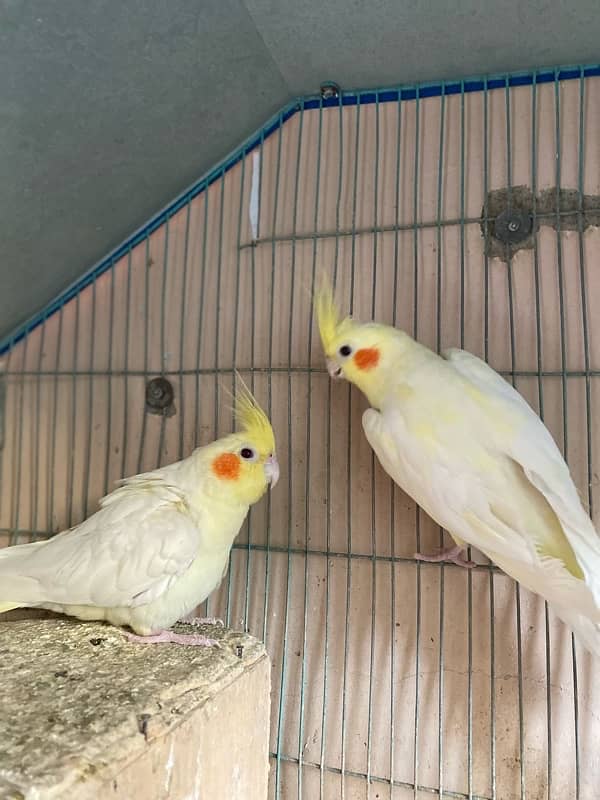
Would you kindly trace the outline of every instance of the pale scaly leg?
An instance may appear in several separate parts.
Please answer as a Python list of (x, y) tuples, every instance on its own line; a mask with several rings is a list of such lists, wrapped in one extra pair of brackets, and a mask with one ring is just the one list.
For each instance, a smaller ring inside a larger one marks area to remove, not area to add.
[(436, 554), (429, 555), (420, 553), (415, 553), (414, 558), (418, 560), (431, 563), (450, 562), (458, 566), (471, 569), (476, 566), (476, 563), (465, 558), (463, 554), (467, 548), (460, 545), (455, 545), (451, 547), (442, 549)]
[(201, 635), (179, 634), (169, 630), (164, 630), (156, 634), (143, 636), (123, 631), (126, 638), (132, 642), (145, 644), (166, 643), (171, 643), (192, 646), (220, 646), (217, 640), (208, 638)]

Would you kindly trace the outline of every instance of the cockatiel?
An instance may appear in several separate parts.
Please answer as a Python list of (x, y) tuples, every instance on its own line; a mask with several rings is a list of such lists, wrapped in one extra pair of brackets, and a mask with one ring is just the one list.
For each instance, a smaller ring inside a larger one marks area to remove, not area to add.
[(341, 318), (327, 283), (315, 296), (316, 315), (330, 377), (345, 377), (365, 394), (372, 408), (365, 410), (362, 420), (366, 436), (386, 472), (432, 519), (449, 532), (457, 545), (436, 555), (414, 554), (417, 559), (428, 561), (450, 561), (463, 566), (473, 566), (462, 556), (467, 544), (476, 547), (512, 577), (547, 600), (593, 654), (600, 656), (600, 539), (579, 498), (567, 466), (548, 430), (519, 393), (485, 363), (462, 349), (450, 349), (439, 356), (398, 329), (375, 323), (361, 324), (349, 318)]
[(128, 626), (139, 635), (125, 633), (130, 640), (144, 642), (172, 642), (194, 645), (210, 645), (216, 642), (202, 636), (177, 634), (167, 629), (198, 606), (218, 585), (226, 572), (231, 548), (251, 505), (259, 500), (269, 485), (274, 488), (279, 476), (274, 436), (269, 420), (245, 386), (238, 393), (235, 410), (239, 431), (198, 449), (180, 462), (123, 480), (121, 486), (100, 501), (100, 509), (81, 524), (46, 541), (0, 549), (0, 612), (19, 607), (45, 608), (86, 620), (104, 620), (116, 626)]

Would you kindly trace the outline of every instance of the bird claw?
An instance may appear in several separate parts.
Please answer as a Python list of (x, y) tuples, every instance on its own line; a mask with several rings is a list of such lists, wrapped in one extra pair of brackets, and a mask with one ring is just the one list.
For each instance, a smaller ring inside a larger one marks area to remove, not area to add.
[(123, 631), (126, 638), (131, 642), (143, 644), (169, 643), (178, 644), (189, 646), (215, 646), (220, 647), (220, 643), (216, 640), (199, 635), (179, 634), (169, 630), (165, 630), (155, 634), (142, 636)]
[(457, 546), (441, 549), (435, 554), (431, 554), (413, 553), (416, 560), (433, 563), (449, 562), (464, 568), (471, 569), (476, 566), (476, 562), (467, 559), (463, 556), (464, 548)]

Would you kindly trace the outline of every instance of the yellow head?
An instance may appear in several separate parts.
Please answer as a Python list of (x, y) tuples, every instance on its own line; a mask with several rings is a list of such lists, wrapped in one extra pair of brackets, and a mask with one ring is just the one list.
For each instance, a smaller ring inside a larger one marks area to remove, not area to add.
[(279, 477), (279, 467), (275, 452), (275, 443), (274, 434), (269, 420), (239, 376), (239, 386), (235, 406), (235, 414), (239, 430), (219, 440), (210, 446), (210, 471), (219, 489), (225, 490), (232, 501), (247, 505), (257, 502), (269, 486), (274, 487)]
[(348, 317), (342, 318), (338, 308), (335, 304), (331, 285), (324, 281), (315, 296), (315, 310), (322, 343), (325, 353), (328, 372), (333, 379), (343, 377), (358, 386), (367, 396), (373, 405), (379, 405), (379, 393), (384, 382), (387, 367), (393, 364), (401, 339), (405, 336), (402, 332), (390, 327), (373, 323), (359, 323)]

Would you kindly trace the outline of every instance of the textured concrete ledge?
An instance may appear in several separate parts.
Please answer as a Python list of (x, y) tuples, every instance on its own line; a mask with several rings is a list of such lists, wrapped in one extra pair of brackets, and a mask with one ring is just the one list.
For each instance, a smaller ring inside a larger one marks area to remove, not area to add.
[[(0, 622), (0, 686), (3, 694), (0, 715), (0, 798), (14, 800), (45, 800), (51, 798), (142, 798), (149, 800), (163, 798), (265, 800), (268, 780), (269, 662), (263, 645), (248, 635), (208, 626), (202, 632), (220, 641), (220, 648), (190, 648), (172, 644), (144, 645), (128, 643), (117, 629), (60, 618)], [(187, 631), (190, 626), (180, 625), (176, 630)]]

